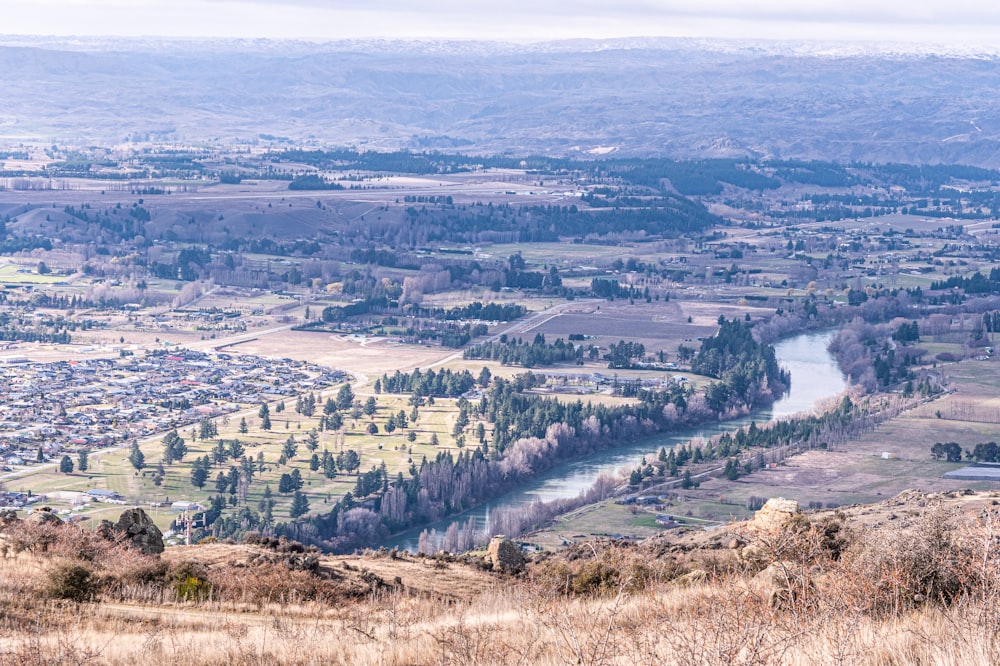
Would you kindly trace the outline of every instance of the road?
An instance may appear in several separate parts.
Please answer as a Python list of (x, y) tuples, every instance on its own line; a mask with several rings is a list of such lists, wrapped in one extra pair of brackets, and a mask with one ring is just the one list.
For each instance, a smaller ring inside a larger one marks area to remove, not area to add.
[[(541, 326), (570, 308), (603, 302), (599, 299), (584, 299), (556, 305), (514, 322), (484, 339), (477, 342), (495, 342), (503, 335), (514, 335), (527, 333)], [(291, 330), (292, 324), (252, 331), (248, 331), (225, 337), (189, 343), (180, 346), (196, 351), (211, 351), (217, 348), (257, 339)], [(13, 479), (45, 470), (58, 468), (58, 462), (49, 462), (6, 473), (0, 474), (0, 481)], [(426, 367), (430, 368), (438, 367), (463, 358), (463, 351), (458, 351), (449, 354)], [(90, 452), (89, 457), (94, 458), (130, 447), (132, 442), (127, 442), (120, 445)], [(353, 376), (352, 387), (355, 391), (368, 383), (368, 376), (359, 372), (350, 372)], [(232, 419), (256, 415), (258, 407), (254, 407), (227, 415)], [(159, 433), (139, 439), (140, 446), (159, 441), (164, 433)], [(326, 391), (320, 394), (321, 398), (332, 392)]]
[(292, 324), (257, 330), (250, 330), (229, 336), (179, 345), (191, 350), (204, 352), (213, 351), (218, 348), (229, 346), (253, 340), (270, 335), (290, 330), (295, 326)]
[[(535, 329), (571, 308), (577, 306), (603, 302), (603, 299), (582, 299), (553, 306), (547, 309), (538, 312), (524, 319), (515, 321), (505, 328), (481, 340), (477, 340), (474, 344), (478, 344), (498, 341), (502, 335), (513, 335), (526, 333)], [(429, 365), (428, 368), (434, 368), (463, 358), (464, 350), (452, 353)]]

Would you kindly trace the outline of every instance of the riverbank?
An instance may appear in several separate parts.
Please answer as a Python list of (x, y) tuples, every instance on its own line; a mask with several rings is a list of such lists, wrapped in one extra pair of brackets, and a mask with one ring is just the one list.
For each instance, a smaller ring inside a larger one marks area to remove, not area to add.
[(834, 398), (844, 390), (846, 383), (831, 355), (825, 350), (833, 331), (821, 331), (801, 334), (777, 343), (774, 350), (779, 363), (793, 375), (789, 392), (767, 408), (755, 410), (746, 416), (722, 422), (716, 422), (638, 440), (619, 447), (603, 450), (580, 459), (560, 464), (543, 474), (498, 498), (461, 514), (399, 534), (383, 543), (388, 548), (416, 551), (420, 533), (426, 529), (443, 535), (453, 524), (464, 528), (471, 520), (478, 530), (486, 532), (490, 515), (496, 510), (514, 508), (539, 501), (545, 502), (576, 497), (591, 488), (600, 475), (617, 475), (621, 469), (631, 469), (642, 456), (657, 454), (661, 448), (671, 448), (697, 438), (706, 439), (727, 432), (733, 432), (752, 423), (762, 423), (812, 410), (822, 401)]

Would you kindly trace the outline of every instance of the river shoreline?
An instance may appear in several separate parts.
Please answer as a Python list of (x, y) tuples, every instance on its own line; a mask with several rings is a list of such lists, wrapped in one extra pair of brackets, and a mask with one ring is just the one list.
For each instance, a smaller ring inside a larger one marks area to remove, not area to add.
[(809, 331), (774, 344), (779, 363), (791, 373), (791, 390), (769, 407), (756, 410), (745, 416), (642, 439), (614, 448), (601, 450), (583, 458), (559, 464), (541, 475), (493, 500), (435, 523), (411, 529), (387, 539), (378, 545), (416, 552), (420, 532), (433, 529), (442, 534), (453, 522), (463, 527), (472, 517), (479, 529), (485, 529), (490, 512), (502, 507), (520, 506), (527, 503), (575, 497), (592, 486), (600, 474), (616, 474), (622, 468), (632, 468), (643, 455), (655, 454), (662, 448), (670, 448), (699, 437), (707, 438), (743, 427), (752, 422), (762, 423), (810, 411), (821, 401), (839, 396), (846, 386), (846, 380), (826, 347), (835, 331)]

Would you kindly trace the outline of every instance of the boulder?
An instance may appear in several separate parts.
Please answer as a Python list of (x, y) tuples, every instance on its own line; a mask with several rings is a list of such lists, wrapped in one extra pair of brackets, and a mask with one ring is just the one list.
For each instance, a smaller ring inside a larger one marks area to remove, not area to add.
[(673, 581), (676, 586), (683, 587), (687, 587), (706, 582), (709, 578), (709, 573), (702, 569), (695, 569), (678, 577)]
[(508, 573), (516, 573), (522, 571), (525, 565), (525, 560), (520, 550), (513, 542), (501, 534), (493, 537), (489, 545), (486, 558), (487, 564), (492, 565), (493, 570)]
[(117, 522), (113, 524), (103, 520), (97, 532), (106, 538), (114, 540), (121, 540), (128, 545), (136, 548), (146, 554), (158, 554), (163, 552), (164, 546), (162, 533), (147, 514), (140, 508), (126, 509), (120, 516)]
[(766, 569), (757, 573), (751, 581), (751, 587), (760, 597), (774, 607), (787, 607), (802, 595), (814, 588), (814, 583), (803, 567), (787, 561), (772, 562)]
[(745, 525), (734, 540), (738, 559), (746, 565), (759, 569), (787, 556), (788, 550), (797, 544), (795, 536), (808, 529), (809, 524), (801, 512), (798, 502), (781, 498), (771, 498), (764, 505)]
[(801, 513), (800, 507), (797, 501), (780, 498), (770, 498), (755, 515), (749, 526), (752, 531), (765, 531), (769, 532), (784, 529)]
[(25, 520), (31, 523), (36, 523), (40, 525), (52, 525), (61, 526), (63, 523), (62, 519), (47, 507), (35, 511), (28, 515)]

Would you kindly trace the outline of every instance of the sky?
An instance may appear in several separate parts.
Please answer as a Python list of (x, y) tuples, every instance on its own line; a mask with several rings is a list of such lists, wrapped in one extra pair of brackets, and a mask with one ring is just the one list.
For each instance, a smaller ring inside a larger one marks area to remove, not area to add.
[(539, 41), (580, 38), (606, 39), (626, 37), (700, 37), (730, 39), (923, 43), (968, 47), (1000, 45), (1000, 3), (981, 0), (795, 0), (442, 0), (0, 0), (0, 34), (21, 35), (298, 39), (319, 40), (378, 38), (422, 40), (429, 39)]

